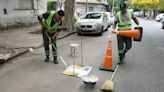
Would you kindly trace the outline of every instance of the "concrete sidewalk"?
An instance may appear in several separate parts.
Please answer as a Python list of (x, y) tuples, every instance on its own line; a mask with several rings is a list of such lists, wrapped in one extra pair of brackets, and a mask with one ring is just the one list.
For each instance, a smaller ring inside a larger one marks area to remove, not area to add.
[[(0, 50), (0, 62), (5, 61), (10, 60), (11, 58), (19, 56), (21, 54), (25, 54), (23, 53), (28, 52), (29, 48), (38, 48), (44, 45), (43, 44), (42, 34), (36, 32), (39, 30), (40, 30), (41, 26), (33, 26), (31, 27), (21, 28), (9, 30), (3, 31), (0, 32), (0, 48), (3, 48), (7, 50), (8, 49), (14, 49), (14, 52), (16, 48), (17, 50), (18, 51), (14, 53), (9, 51), (6, 51), (6, 53), (4, 53), (4, 50), (3, 53)], [(58, 39), (61, 39), (70, 35), (76, 32), (72, 32), (64, 31), (64, 30), (60, 32)], [(4, 56), (7, 56), (5, 55), (3, 56), (3, 54), (13, 54), (14, 55), (7, 55), (8, 56), (9, 57), (6, 57)], [(4, 57), (6, 58), (4, 59), (6, 60), (3, 59)], [(21, 51), (18, 50), (21, 49)], [(36, 33), (38, 34), (35, 34)]]

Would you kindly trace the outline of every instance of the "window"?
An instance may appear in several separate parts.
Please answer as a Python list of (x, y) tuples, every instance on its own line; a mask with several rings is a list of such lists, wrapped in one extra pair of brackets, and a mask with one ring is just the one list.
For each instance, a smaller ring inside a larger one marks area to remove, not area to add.
[(90, 12), (94, 10), (94, 7), (89, 7), (89, 10)]
[(87, 14), (85, 18), (86, 19), (100, 19), (102, 15), (102, 13), (89, 13), (91, 14)]
[(24, 10), (29, 9), (34, 9), (34, 5), (33, 0), (18, 0), (18, 3), (19, 9), (26, 9)]
[(101, 10), (104, 11), (104, 8), (102, 6)]

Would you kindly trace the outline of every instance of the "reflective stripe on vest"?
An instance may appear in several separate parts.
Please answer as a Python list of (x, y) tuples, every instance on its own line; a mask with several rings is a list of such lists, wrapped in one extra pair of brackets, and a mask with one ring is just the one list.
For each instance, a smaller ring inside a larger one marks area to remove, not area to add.
[(46, 27), (47, 31), (51, 33), (55, 32), (56, 31), (59, 24), (59, 22), (55, 22), (55, 23), (51, 28), (51, 22), (53, 18), (54, 14), (55, 16), (55, 11), (51, 11), (47, 19), (45, 20), (44, 21), (44, 27)]
[(117, 16), (118, 16), (119, 23), (118, 24), (118, 30), (124, 30), (131, 29), (131, 24), (132, 16), (130, 11), (127, 11), (128, 15), (128, 21), (129, 19), (128, 24), (123, 23), (121, 16), (122, 16), (121, 12), (118, 12)]

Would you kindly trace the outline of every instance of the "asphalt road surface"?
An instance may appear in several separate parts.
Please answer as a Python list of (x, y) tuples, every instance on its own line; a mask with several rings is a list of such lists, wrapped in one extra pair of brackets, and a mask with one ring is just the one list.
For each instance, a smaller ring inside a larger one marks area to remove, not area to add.
[[(99, 77), (99, 81), (93, 89), (85, 88), (80, 78), (64, 75), (61, 73), (66, 69), (59, 58), (59, 65), (56, 65), (51, 62), (45, 63), (44, 60), (44, 53), (43, 48), (40, 48), (31, 53), (21, 56), (7, 63), (0, 66), (0, 92), (100, 92), (100, 89), (105, 80), (109, 80), (112, 74), (113, 73), (105, 71), (100, 71), (99, 68), (100, 64), (103, 63), (107, 47), (108, 39), (109, 41), (108, 35), (112, 36), (113, 48), (113, 62), (115, 66), (118, 61), (118, 57), (117, 44), (116, 38), (114, 35), (110, 35), (110, 31), (106, 31), (102, 36), (78, 36), (75, 34), (61, 40), (57, 41), (59, 51), (63, 58), (69, 66), (73, 63), (73, 59), (70, 55), (70, 43), (78, 43), (83, 42), (83, 53), (84, 65), (93, 67), (91, 74), (93, 74)], [(142, 42), (133, 42), (133, 46), (131, 50), (127, 53), (123, 64), (119, 68), (114, 79), (115, 87), (115, 92), (164, 92), (164, 39), (163, 41), (164, 35), (164, 30), (161, 29), (161, 24), (151, 20), (140, 19), (140, 24), (144, 29)], [(80, 56), (75, 59), (76, 64), (80, 64), (81, 62)]]

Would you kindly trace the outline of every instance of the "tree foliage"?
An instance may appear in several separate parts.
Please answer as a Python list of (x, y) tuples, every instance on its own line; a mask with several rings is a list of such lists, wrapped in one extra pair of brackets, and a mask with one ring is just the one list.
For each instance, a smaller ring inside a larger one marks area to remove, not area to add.
[(155, 10), (153, 11), (158, 10), (164, 10), (164, 0), (132, 0), (131, 3), (133, 7), (133, 8), (139, 10), (137, 9), (151, 10)]

